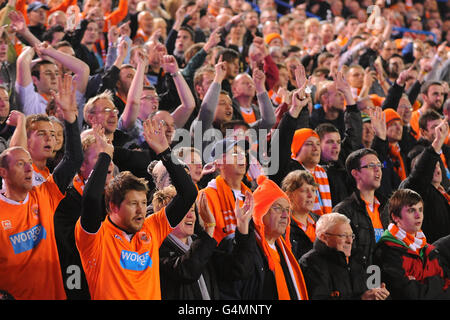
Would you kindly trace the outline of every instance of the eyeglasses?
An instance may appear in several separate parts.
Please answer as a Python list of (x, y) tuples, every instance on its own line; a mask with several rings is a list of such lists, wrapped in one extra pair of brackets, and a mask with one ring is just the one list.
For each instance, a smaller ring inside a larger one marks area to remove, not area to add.
[(344, 239), (351, 238), (353, 241), (355, 238), (355, 234), (351, 233), (353, 234), (338, 234), (324, 233), (331, 236), (335, 236), (341, 239), (342, 240), (346, 240)]
[(109, 114), (113, 113), (117, 115), (119, 112), (120, 111), (116, 108), (106, 108), (97, 112)]
[(290, 207), (287, 207), (285, 208), (281, 206), (276, 205), (278, 206), (275, 206), (271, 207), (272, 210), (279, 214), (282, 214), (280, 213), (284, 212), (290, 213)]
[(142, 95), (141, 100), (148, 100), (156, 102), (156, 101), (159, 102), (160, 102), (161, 99), (157, 96), (147, 95), (144, 96), (143, 97)]
[(383, 169), (385, 167), (383, 163), (371, 163), (364, 166), (361, 166), (360, 169), (367, 168), (374, 170), (376, 168)]

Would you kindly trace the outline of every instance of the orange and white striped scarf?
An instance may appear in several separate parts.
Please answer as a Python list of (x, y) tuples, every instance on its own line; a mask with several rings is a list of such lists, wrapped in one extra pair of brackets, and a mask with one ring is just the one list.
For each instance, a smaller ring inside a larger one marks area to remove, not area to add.
[[(233, 191), (228, 185), (222, 176), (220, 175), (213, 180), (207, 185), (209, 186), (201, 191), (205, 193), (208, 200), (209, 207), (216, 220), (216, 226), (214, 234), (214, 237), (218, 243), (224, 238), (234, 233), (237, 226), (237, 222), (234, 211), (236, 202)], [(241, 182), (241, 192), (244, 196), (246, 191), (252, 192), (245, 184)], [(241, 199), (238, 204), (243, 205), (243, 201)]]
[(392, 223), (387, 227), (389, 231), (393, 237), (402, 242), (418, 255), (420, 255), (421, 250), (427, 243), (426, 237), (422, 231), (418, 231), (415, 235), (408, 233), (396, 225)]
[(326, 172), (320, 165), (316, 165), (313, 172), (309, 172), (314, 176), (315, 181), (318, 185), (317, 194), (313, 208), (312, 212), (317, 214), (321, 216), (321, 215), (333, 212), (332, 211), (332, 206), (331, 195), (328, 178)]

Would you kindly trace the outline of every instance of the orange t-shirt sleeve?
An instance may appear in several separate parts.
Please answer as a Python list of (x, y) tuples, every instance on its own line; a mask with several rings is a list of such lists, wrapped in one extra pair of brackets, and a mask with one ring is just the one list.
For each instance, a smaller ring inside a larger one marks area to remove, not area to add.
[(112, 26), (116, 25), (125, 18), (128, 12), (128, 0), (120, 0), (117, 9), (105, 17), (105, 21), (104, 28), (103, 32), (108, 32), (108, 23)]
[(69, 6), (73, 5), (77, 5), (77, 0), (63, 0), (61, 3), (56, 6), (52, 8), (48, 11), (48, 15), (52, 14), (53, 12), (60, 11), (66, 12)]
[(158, 212), (151, 215), (146, 219), (145, 224), (147, 228), (152, 236), (157, 242), (159, 247), (165, 239), (173, 229), (170, 225), (166, 215), (165, 207)]

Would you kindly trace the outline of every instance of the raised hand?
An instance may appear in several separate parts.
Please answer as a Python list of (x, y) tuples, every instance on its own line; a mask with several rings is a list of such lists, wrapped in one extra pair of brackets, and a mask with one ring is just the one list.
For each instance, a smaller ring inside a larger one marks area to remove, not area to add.
[(402, 86), (405, 85), (406, 82), (410, 74), (412, 74), (414, 67), (414, 65), (411, 66), (411, 67), (400, 72), (400, 73), (396, 81), (398, 85)]
[(203, 49), (207, 52), (212, 48), (218, 45), (219, 44), (221, 39), (220, 34), (220, 28), (217, 28), (213, 30), (208, 39), (208, 40), (204, 46)]
[(26, 117), (22, 112), (16, 110), (12, 110), (10, 113), (6, 122), (9, 126), (17, 127), (19, 123), (25, 121)]
[(50, 61), (54, 61), (54, 59), (50, 57), (48, 53), (52, 50), (56, 50), (46, 41), (44, 41), (34, 46), (34, 47), (36, 53), (41, 59)]
[(119, 28), (118, 30), (117, 26), (114, 25), (109, 27), (107, 37), (110, 44), (116, 45), (117, 42), (119, 37)]
[(24, 17), (22, 13), (18, 11), (12, 11), (8, 13), (8, 17), (9, 17), (11, 21), (11, 25), (10, 25), (13, 31), (19, 33), (19, 34), (25, 32), (27, 28), (27, 24)]
[(128, 50), (128, 46), (129, 48), (128, 42), (124, 39), (122, 39), (119, 43), (118, 47), (117, 56), (125, 58), (127, 56)]
[(131, 21), (129, 20), (121, 25), (118, 29), (120, 36), (124, 37), (126, 36), (130, 37), (131, 33), (131, 29), (130, 25)]
[(58, 77), (58, 94), (54, 93), (52, 94), (56, 104), (57, 110), (67, 122), (72, 123), (76, 120), (78, 114), (78, 110), (76, 102), (76, 97), (75, 90), (76, 86), (73, 81), (72, 76), (68, 74), (63, 75)]
[(227, 72), (226, 64), (227, 63), (223, 61), (223, 56), (221, 55), (216, 65), (215, 66), (215, 75), (214, 82), (219, 83), (221, 83), (225, 77)]
[(296, 84), (298, 89), (301, 89), (305, 87), (307, 82), (306, 73), (304, 66), (300, 63), (295, 69), (294, 72)]
[(165, 135), (165, 130), (164, 126), (162, 122), (158, 122), (154, 119), (152, 120), (148, 119), (143, 122), (143, 134), (146, 141), (150, 147), (154, 150), (157, 155), (169, 148), (169, 144)]
[(261, 69), (257, 68), (253, 68), (253, 76), (252, 76), (255, 86), (257, 94), (261, 93), (266, 91), (265, 82), (266, 78), (265, 74)]
[(241, 234), (248, 234), (248, 229), (249, 223), (253, 215), (254, 211), (254, 199), (252, 193), (248, 191), (246, 191), (245, 195), (245, 199), (244, 203), (242, 207), (239, 206), (239, 201), (238, 197), (236, 200), (235, 207), (235, 215), (237, 222), (237, 228)]
[(347, 105), (351, 105), (355, 104), (355, 101), (352, 93), (351, 88), (342, 71), (338, 71), (336, 74), (335, 78), (334, 82), (335, 80), (336, 89), (344, 95), (346, 102)]
[(95, 143), (98, 148), (99, 152), (103, 152), (108, 154), (111, 158), (113, 157), (114, 149), (114, 147), (109, 139), (107, 139), (104, 132), (104, 128), (102, 128), (102, 126), (98, 124), (94, 124), (92, 127), (92, 132), (95, 138)]
[(305, 88), (306, 84), (302, 87), (304, 88), (297, 89), (292, 92), (292, 99), (291, 106), (288, 111), (290, 115), (294, 118), (297, 118), (304, 107), (308, 105), (309, 101), (309, 97), (307, 96), (305, 92)]
[(170, 73), (174, 73), (178, 72), (178, 65), (176, 60), (174, 56), (172, 55), (162, 55), (160, 61), (161, 59), (161, 65), (165, 72)]
[(375, 132), (375, 135), (382, 140), (386, 140), (386, 134), (387, 128), (386, 123), (386, 119), (385, 115), (380, 107), (375, 107), (375, 109), (374, 110), (370, 110), (369, 113), (371, 119), (371, 123), (373, 128)]
[(435, 138), (433, 142), (432, 141), (432, 145), (436, 152), (439, 153), (449, 133), (449, 128), (448, 119), (446, 116), (441, 122), (435, 129)]

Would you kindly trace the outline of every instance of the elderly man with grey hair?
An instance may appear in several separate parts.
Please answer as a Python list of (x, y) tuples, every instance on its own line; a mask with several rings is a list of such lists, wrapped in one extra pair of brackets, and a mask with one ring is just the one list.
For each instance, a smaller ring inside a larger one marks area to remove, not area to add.
[(384, 300), (389, 297), (389, 292), (385, 287), (385, 283), (377, 284), (376, 273), (374, 278), (369, 279), (360, 257), (352, 248), (352, 244), (355, 236), (350, 225), (350, 220), (346, 216), (339, 213), (330, 213), (320, 217), (316, 225), (316, 239), (312, 250), (302, 256), (299, 262), (304, 275), (310, 299), (325, 300)]

